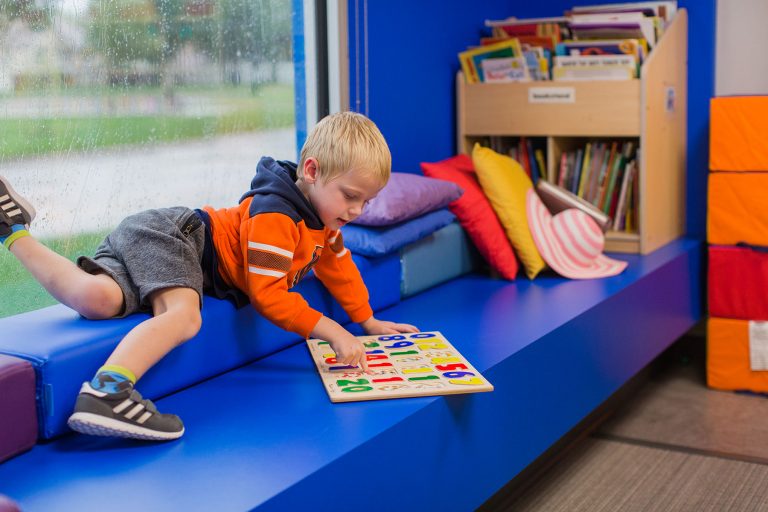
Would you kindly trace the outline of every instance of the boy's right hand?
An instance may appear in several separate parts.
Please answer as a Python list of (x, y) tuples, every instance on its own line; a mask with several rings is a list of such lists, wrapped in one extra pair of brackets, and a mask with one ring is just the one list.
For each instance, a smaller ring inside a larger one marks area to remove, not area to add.
[(328, 340), (332, 348), (336, 354), (336, 360), (341, 363), (352, 366), (359, 366), (368, 374), (368, 369), (364, 345), (355, 337), (350, 333), (347, 332), (347, 336), (341, 337), (335, 340)]
[(366, 359), (365, 348), (362, 342), (336, 322), (327, 317), (323, 316), (317, 324), (311, 333), (312, 337), (328, 341), (336, 356), (336, 360), (340, 363), (351, 366), (360, 366), (365, 373), (369, 373)]

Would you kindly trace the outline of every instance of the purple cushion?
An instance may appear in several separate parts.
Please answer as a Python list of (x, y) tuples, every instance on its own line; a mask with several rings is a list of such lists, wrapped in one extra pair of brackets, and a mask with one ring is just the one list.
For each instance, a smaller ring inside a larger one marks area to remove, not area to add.
[(11, 499), (4, 495), (0, 495), (0, 512), (20, 512), (18, 505)]
[(35, 376), (33, 367), (30, 362), (14, 357), (0, 354), (0, 462), (32, 447), (36, 443), (38, 429), (35, 396)]
[(395, 172), (391, 174), (389, 182), (366, 207), (362, 214), (353, 223), (370, 226), (387, 226), (411, 219), (446, 206), (451, 202), (462, 196), (463, 190), (456, 184), (448, 181), (425, 177), (421, 175)]

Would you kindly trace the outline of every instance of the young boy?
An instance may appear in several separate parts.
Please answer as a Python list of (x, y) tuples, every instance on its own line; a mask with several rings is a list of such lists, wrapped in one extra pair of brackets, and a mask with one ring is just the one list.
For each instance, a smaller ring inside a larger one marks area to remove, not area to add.
[(365, 285), (342, 240), (340, 227), (359, 216), (365, 204), (388, 182), (392, 158), (384, 138), (372, 121), (359, 114), (348, 112), (327, 116), (313, 129), (302, 148), (299, 165), (262, 157), (250, 189), (234, 208), (193, 210), (180, 207), (146, 211), (127, 217), (103, 242), (93, 258), (80, 256), (76, 264), (55, 253), (29, 235), (27, 229), (35, 214), (33, 207), (0, 176), (0, 240), (55, 298), (90, 320), (122, 317), (138, 311), (152, 311), (153, 317), (137, 325), (122, 340), (91, 381), (83, 384), (68, 425), (81, 433), (158, 440), (176, 439), (184, 433), (183, 423), (176, 415), (162, 414), (133, 388), (136, 381), (173, 348), (196, 335), (201, 326), (202, 291), (244, 305), (250, 302), (263, 316), (284, 329), (329, 341), (340, 362), (367, 370), (364, 346), (341, 325), (311, 308), (298, 293), (289, 291), (312, 269), (355, 322), (369, 334), (392, 334), (418, 331), (414, 326), (378, 320), (372, 314)]

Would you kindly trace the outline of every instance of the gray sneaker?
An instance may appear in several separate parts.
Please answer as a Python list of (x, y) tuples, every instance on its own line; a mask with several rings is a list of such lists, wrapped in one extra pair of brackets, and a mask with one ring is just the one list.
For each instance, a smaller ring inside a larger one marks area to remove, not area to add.
[(0, 175), (0, 225), (9, 229), (11, 225), (19, 224), (28, 226), (32, 221), (36, 215), (34, 207), (23, 197), (14, 190), (6, 178)]
[(184, 432), (183, 423), (177, 415), (159, 413), (151, 401), (143, 398), (132, 386), (120, 392), (109, 394), (93, 389), (88, 381), (82, 385), (76, 404), (75, 410), (68, 420), (69, 427), (81, 433), (100, 436), (111, 436), (149, 440), (172, 440), (181, 437)]

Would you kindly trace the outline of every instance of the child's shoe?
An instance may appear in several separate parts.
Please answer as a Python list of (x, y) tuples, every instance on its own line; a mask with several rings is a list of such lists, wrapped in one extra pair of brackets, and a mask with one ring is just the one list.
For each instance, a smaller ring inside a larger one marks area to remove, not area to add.
[(131, 386), (117, 393), (105, 393), (94, 388), (86, 381), (82, 386), (76, 402), (75, 411), (68, 420), (68, 424), (73, 430), (86, 434), (101, 436), (111, 436), (149, 440), (170, 440), (180, 438), (184, 432), (183, 423), (177, 415), (159, 413), (153, 403), (149, 400), (145, 399)]
[(36, 215), (34, 207), (23, 197), (14, 190), (6, 178), (0, 175), (0, 232), (5, 228), (10, 229), (11, 226), (16, 225), (28, 226)]

